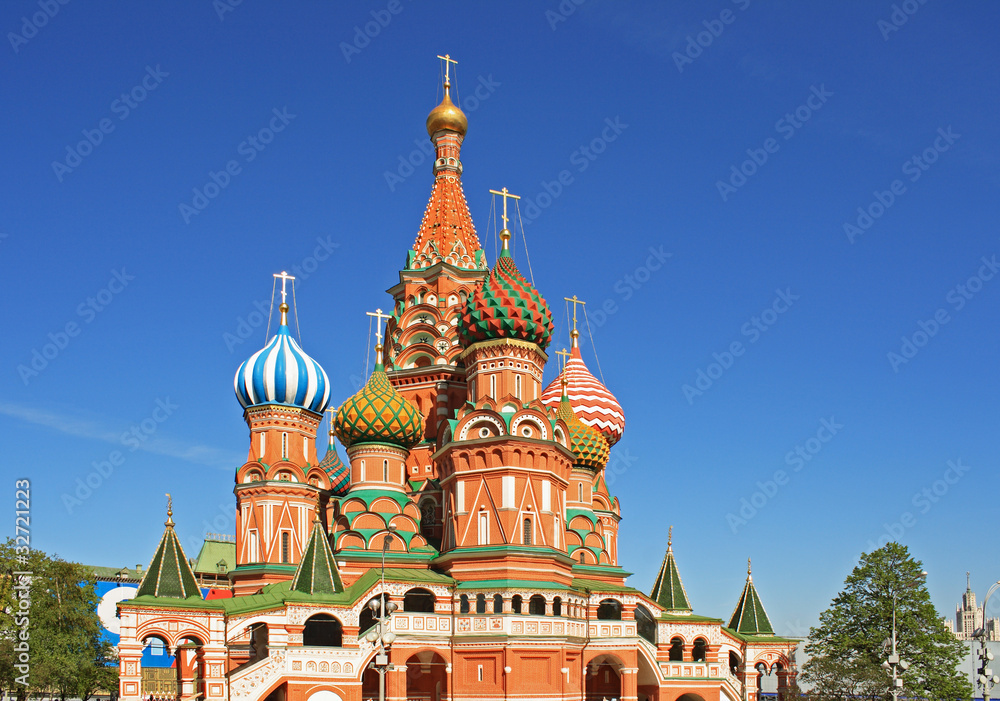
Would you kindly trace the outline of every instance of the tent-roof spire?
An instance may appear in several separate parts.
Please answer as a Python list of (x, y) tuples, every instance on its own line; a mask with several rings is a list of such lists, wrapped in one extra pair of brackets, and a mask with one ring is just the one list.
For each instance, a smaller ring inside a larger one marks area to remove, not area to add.
[(343, 591), (343, 587), (332, 551), (320, 518), (320, 507), (317, 503), (312, 532), (304, 551), (297, 570), (292, 580), (291, 590), (306, 594), (333, 594)]
[(739, 633), (749, 635), (761, 635), (774, 636), (774, 631), (752, 580), (751, 565), (750, 557), (748, 559), (746, 584), (730, 620), (728, 627)]
[(172, 496), (167, 493), (168, 502), (165, 529), (153, 558), (139, 586), (136, 596), (151, 596), (183, 599), (202, 596), (192, 569), (184, 553), (175, 531), (172, 516)]
[(659, 572), (653, 586), (651, 597), (661, 606), (669, 612), (688, 612), (692, 610), (678, 570), (672, 549), (672, 525), (668, 531), (668, 548)]

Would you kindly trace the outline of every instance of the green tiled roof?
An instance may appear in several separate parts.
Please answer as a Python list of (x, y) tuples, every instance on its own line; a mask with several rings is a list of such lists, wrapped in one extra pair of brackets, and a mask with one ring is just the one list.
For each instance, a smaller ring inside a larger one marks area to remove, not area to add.
[(291, 590), (307, 594), (333, 594), (343, 591), (343, 587), (329, 543), (318, 516), (314, 523), (312, 532), (290, 587)]
[(136, 597), (147, 596), (182, 599), (193, 598), (201, 599), (202, 597), (190, 564), (187, 560), (175, 532), (172, 518), (169, 511), (164, 533), (151, 563), (139, 586)]
[(668, 548), (659, 572), (655, 580), (650, 596), (654, 600), (667, 611), (692, 611), (691, 607), (682, 582), (672, 550), (672, 545), (668, 539)]
[(226, 566), (222, 573), (227, 573), (236, 566), (236, 548), (235, 543), (211, 538), (206, 538), (203, 543), (195, 562), (194, 572), (202, 574), (216, 574), (220, 573), (218, 565), (221, 561)]
[(125, 568), (119, 568), (99, 566), (84, 566), (91, 571), (96, 579), (131, 580), (138, 581), (142, 579), (142, 573), (141, 569)]
[(751, 575), (748, 571), (747, 581), (738, 603), (727, 627), (743, 635), (763, 635), (774, 636), (774, 631), (753, 583)]

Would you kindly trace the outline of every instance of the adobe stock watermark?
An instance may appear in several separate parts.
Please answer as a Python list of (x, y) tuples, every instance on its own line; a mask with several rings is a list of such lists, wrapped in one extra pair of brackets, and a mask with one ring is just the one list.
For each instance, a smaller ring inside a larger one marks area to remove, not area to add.
[(697, 368), (694, 384), (683, 384), (681, 390), (689, 405), (693, 405), (695, 398), (701, 396), (734, 365), (736, 359), (744, 355), (749, 345), (755, 344), (765, 333), (775, 325), (781, 315), (788, 311), (799, 299), (801, 295), (793, 294), (789, 288), (776, 290), (776, 295), (771, 305), (742, 325), (740, 329), (741, 336), (749, 339), (746, 346), (741, 340), (732, 341), (722, 353), (712, 352), (713, 361), (708, 364), (705, 369)]
[[(415, 169), (429, 159), (433, 161), (435, 154), (435, 146), (429, 138), (418, 138), (412, 140), (416, 147), (404, 157), (401, 153), (398, 157), (398, 164), (395, 171), (385, 170), (383, 175), (390, 192), (394, 192), (397, 186), (413, 175)], [(475, 89), (469, 94), (460, 100), (460, 106), (466, 115), (475, 112), (485, 101), (489, 99), (501, 83), (493, 79), (492, 74), (486, 76), (478, 76)]]
[[(708, 19), (701, 21), (706, 30), (698, 32), (695, 36), (690, 35), (686, 36), (687, 42), (684, 52), (674, 51), (672, 57), (679, 72), (682, 73), (685, 67), (692, 64), (698, 58), (721, 36), (727, 27), (735, 22), (737, 14), (727, 7), (720, 12), (718, 19)], [(750, 5), (750, 0), (730, 0), (741, 11), (745, 11)]]
[(631, 454), (628, 448), (618, 446), (613, 453), (609, 462), (605, 470), (605, 482), (609, 489), (614, 485), (618, 478), (622, 475), (638, 460), (638, 456)]
[[(582, 173), (607, 150), (608, 145), (616, 141), (629, 125), (622, 122), (619, 115), (613, 118), (605, 118), (604, 126), (599, 135), (591, 139), (589, 143), (578, 147), (569, 156), (570, 165), (575, 167), (576, 173)], [(534, 222), (576, 179), (570, 169), (562, 169), (552, 181), (544, 181), (540, 183), (541, 190), (533, 197), (523, 196), (520, 202), (523, 220), (526, 225)]]
[[(113, 132), (117, 124), (108, 116), (99, 120), (95, 128), (81, 130), (84, 139), (74, 145), (66, 145), (66, 157), (60, 161), (53, 161), (51, 166), (58, 181), (63, 182), (65, 176), (73, 172), (104, 140), (105, 136)], [(138, 106), (147, 99), (150, 93), (157, 89), (170, 74), (162, 70), (159, 63), (155, 68), (147, 65), (146, 72), (136, 85), (112, 101), (109, 106), (111, 113), (117, 116), (119, 122), (127, 119)]]
[(926, 4), (927, 0), (903, 0), (902, 3), (892, 5), (890, 14), (888, 20), (884, 19), (877, 20), (876, 25), (882, 35), (884, 40), (888, 41), (890, 36), (895, 32), (899, 31), (909, 20), (920, 9), (922, 5)]
[(242, 4), (243, 0), (213, 0), (212, 6), (221, 22), (225, 20), (226, 14), (233, 12), (236, 8)]
[[(759, 149), (747, 148), (746, 152), (749, 158), (740, 164), (731, 166), (728, 181), (718, 180), (715, 185), (724, 202), (746, 184), (749, 178), (754, 176), (780, 148), (780, 143), (775, 137), (768, 137)], [(825, 88), (825, 83), (818, 87), (810, 85), (810, 93), (804, 102), (792, 112), (788, 112), (775, 123), (774, 129), (786, 141), (792, 138), (816, 112), (821, 109), (834, 94)]]
[(22, 16), (22, 23), (19, 32), (8, 32), (7, 37), (15, 53), (19, 53), (21, 47), (25, 45), (38, 34), (41, 28), (45, 27), (59, 12), (61, 7), (68, 4), (71, 0), (38, 0), (37, 4), (40, 9), (29, 16)]
[(555, 31), (561, 23), (567, 21), (576, 11), (578, 7), (584, 4), (588, 0), (561, 0), (558, 4), (555, 9), (547, 9), (544, 14), (544, 17), (548, 23), (552, 31)]
[[(75, 488), (72, 492), (64, 492), (61, 496), (61, 500), (68, 514), (72, 514), (75, 509), (80, 506), (111, 477), (115, 470), (124, 464), (127, 456), (123, 451), (115, 449), (109, 452), (105, 460), (91, 462), (92, 470), (83, 477), (76, 479)], [(120, 436), (119, 443), (130, 452), (137, 450), (158, 430), (159, 425), (166, 421), (180, 407), (167, 398), (156, 399), (154, 408), (148, 417), (133, 425)]]
[(220, 502), (217, 507), (218, 513), (213, 518), (211, 524), (207, 519), (203, 521), (203, 531), (200, 541), (197, 536), (191, 535), (188, 540), (188, 552), (197, 552), (203, 544), (203, 540), (212, 534), (219, 534), (224, 533), (235, 526), (236, 509), (231, 502)]
[(128, 274), (123, 266), (120, 270), (112, 270), (110, 279), (106, 285), (80, 303), (76, 309), (77, 316), (83, 320), (81, 324), (74, 320), (69, 321), (55, 331), (47, 334), (47, 341), (40, 346), (32, 349), (30, 360), (26, 363), (19, 364), (16, 369), (18, 375), (25, 386), (43, 371), (68, 347), (72, 340), (80, 335), (85, 325), (92, 323), (114, 300), (116, 296), (125, 290), (130, 281), (134, 280), (135, 276)]
[(726, 521), (734, 535), (773, 500), (781, 488), (789, 484), (793, 475), (801, 471), (844, 427), (832, 417), (820, 419), (820, 426), (814, 435), (785, 454), (783, 462), (791, 468), (790, 472), (783, 469), (776, 470), (769, 480), (756, 482), (756, 489), (749, 498), (740, 498), (739, 508), (736, 513), (730, 512), (726, 514)]
[[(899, 197), (907, 192), (907, 187), (900, 178), (891, 182), (887, 190), (873, 192), (874, 200), (866, 206), (857, 208), (857, 219), (853, 222), (844, 222), (843, 231), (852, 245), (859, 236), (867, 232), (894, 204)], [(939, 159), (941, 154), (949, 150), (962, 135), (954, 133), (950, 125), (946, 128), (938, 128), (936, 137), (930, 146), (903, 162), (901, 169), (903, 174), (911, 183), (915, 183)]]
[[(270, 301), (258, 300), (253, 302), (253, 309), (244, 316), (237, 316), (236, 321), (236, 326), (233, 332), (223, 332), (222, 339), (230, 353), (250, 338), (254, 331), (267, 322), (270, 312)], [(331, 236), (316, 236), (316, 245), (311, 254), (304, 257), (298, 264), (291, 266), (290, 270), (295, 279), (296, 290), (301, 290), (302, 285), (319, 267), (320, 263), (327, 261), (341, 244), (332, 241)]]
[(369, 11), (372, 19), (361, 25), (355, 25), (353, 37), (351, 42), (342, 41), (339, 47), (348, 65), (352, 61), (352, 57), (359, 54), (392, 22), (393, 18), (402, 12), (404, 8), (401, 0), (389, 0), (385, 8)]
[(620, 311), (619, 301), (624, 302), (630, 300), (652, 277), (653, 273), (658, 272), (673, 255), (665, 250), (663, 245), (650, 246), (641, 255), (645, 256), (644, 262), (615, 282), (611, 287), (616, 296), (608, 296), (600, 305), (595, 304), (590, 314), (593, 325), (601, 328), (608, 320), (612, 316)]
[[(887, 359), (894, 372), (898, 373), (901, 366), (908, 364), (939, 332), (941, 328), (953, 319), (947, 308), (943, 307), (937, 309), (930, 319), (917, 321), (917, 330), (910, 335), (901, 337), (899, 353), (891, 351), (887, 353)], [(981, 264), (976, 272), (962, 283), (951, 288), (945, 295), (945, 300), (950, 306), (952, 313), (960, 312), (972, 298), (983, 289), (986, 283), (995, 277), (1000, 268), (995, 254), (988, 258), (984, 256), (980, 260)]]
[(929, 485), (924, 487), (912, 496), (911, 501), (914, 511), (905, 511), (901, 513), (898, 519), (890, 523), (883, 522), (883, 532), (876, 540), (870, 539), (867, 544), (870, 552), (885, 546), (888, 542), (900, 540), (908, 529), (913, 528), (918, 523), (917, 514), (925, 516), (967, 473), (972, 467), (963, 464), (961, 458), (947, 461), (947, 467), (941, 477)]
[[(233, 178), (242, 173), (243, 165), (237, 159), (231, 159), (218, 172), (208, 171), (208, 181), (200, 188), (192, 188), (193, 196), (190, 204), (183, 202), (178, 204), (179, 213), (185, 224), (190, 224), (192, 218), (198, 215), (231, 184)], [(273, 142), (276, 134), (282, 132), (297, 115), (288, 113), (288, 106), (279, 109), (273, 108), (271, 117), (267, 125), (245, 139), (236, 148), (237, 153), (243, 157), (243, 163), (250, 163)]]

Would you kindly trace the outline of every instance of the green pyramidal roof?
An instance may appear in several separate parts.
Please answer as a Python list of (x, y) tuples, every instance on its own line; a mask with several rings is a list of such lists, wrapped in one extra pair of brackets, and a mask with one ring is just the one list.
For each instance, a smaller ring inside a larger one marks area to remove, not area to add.
[(672, 544), (668, 538), (668, 548), (659, 572), (654, 583), (651, 596), (657, 603), (669, 612), (684, 611), (692, 611), (691, 607), (682, 583), (672, 550)]
[(343, 591), (343, 587), (326, 534), (318, 518), (314, 522), (313, 530), (290, 586), (290, 590), (308, 594), (334, 594)]
[(774, 631), (758, 594), (754, 586), (748, 564), (748, 574), (745, 587), (730, 620), (728, 627), (738, 633), (752, 635), (774, 635)]
[(168, 519), (165, 524), (166, 528), (148, 570), (140, 583), (136, 597), (147, 595), (151, 596), (184, 599), (195, 597), (201, 600), (202, 596), (191, 567), (185, 556), (174, 529), (172, 518), (172, 512), (168, 510)]

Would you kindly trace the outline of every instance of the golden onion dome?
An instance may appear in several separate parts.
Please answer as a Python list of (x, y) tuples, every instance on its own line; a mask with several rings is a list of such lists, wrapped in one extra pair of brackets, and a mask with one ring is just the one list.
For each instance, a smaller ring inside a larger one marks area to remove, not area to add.
[(464, 136), (467, 130), (468, 122), (467, 118), (460, 108), (451, 101), (448, 89), (446, 89), (444, 98), (440, 104), (431, 111), (427, 118), (426, 124), (429, 137), (441, 130), (447, 130), (454, 131)]

